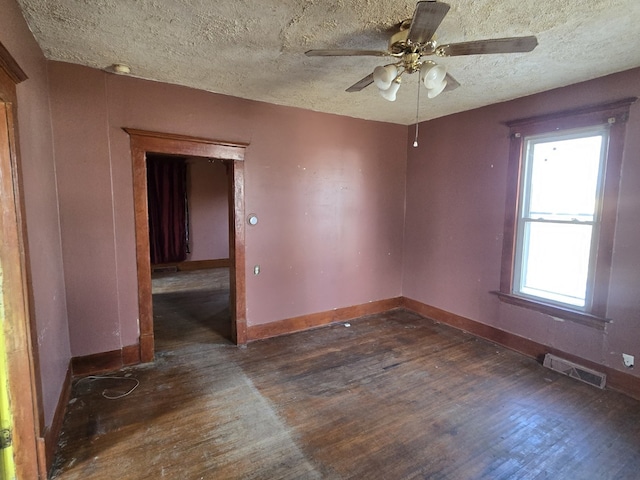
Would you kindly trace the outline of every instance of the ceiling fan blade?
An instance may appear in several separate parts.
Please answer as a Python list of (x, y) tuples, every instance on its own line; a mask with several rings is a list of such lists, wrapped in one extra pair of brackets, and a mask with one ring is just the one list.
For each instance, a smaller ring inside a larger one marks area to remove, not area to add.
[(333, 50), (310, 50), (305, 52), (305, 55), (310, 56), (391, 56), (388, 52), (384, 51), (368, 50), (358, 50), (338, 49)]
[(447, 82), (447, 84), (443, 92), (446, 92), (454, 90), (460, 86), (460, 84), (454, 77), (447, 73), (445, 78)]
[(525, 37), (514, 37), (475, 41), (457, 43), (438, 46), (436, 54), (443, 56), (453, 56), (483, 54), (508, 53), (527, 52), (532, 51), (538, 44), (536, 36), (527, 36)]
[(348, 92), (356, 92), (360, 91), (366, 87), (373, 83), (373, 74), (370, 74), (365, 77), (350, 87), (345, 90)]
[(421, 44), (429, 42), (440, 24), (446, 15), (450, 8), (448, 4), (431, 0), (427, 1), (419, 1), (416, 7), (407, 38), (407, 40), (414, 44)]

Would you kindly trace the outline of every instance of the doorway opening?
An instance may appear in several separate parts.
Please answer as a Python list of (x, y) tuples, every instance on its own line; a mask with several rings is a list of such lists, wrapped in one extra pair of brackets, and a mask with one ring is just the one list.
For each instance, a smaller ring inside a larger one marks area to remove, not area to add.
[(193, 344), (227, 344), (232, 341), (230, 310), (229, 185), (230, 161), (197, 157), (160, 156), (147, 154), (147, 174), (151, 262), (152, 266), (152, 291), (155, 349), (157, 353), (174, 351)]
[(229, 251), (229, 305), (231, 321), (231, 340), (238, 345), (246, 344), (247, 339), (246, 316), (244, 220), (244, 157), (246, 145), (172, 134), (144, 131), (125, 128), (130, 137), (133, 169), (134, 210), (136, 237), (136, 252), (140, 332), (140, 358), (143, 363), (153, 361), (155, 350), (151, 271), (147, 194), (147, 154), (155, 154), (223, 160), (228, 167)]

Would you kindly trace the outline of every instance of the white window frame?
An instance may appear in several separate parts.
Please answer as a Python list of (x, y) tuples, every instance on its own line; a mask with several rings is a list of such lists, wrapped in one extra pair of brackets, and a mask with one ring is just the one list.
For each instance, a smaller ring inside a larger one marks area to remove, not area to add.
[[(609, 128), (603, 124), (592, 127), (527, 136), (523, 140), (522, 169), (518, 215), (516, 229), (516, 244), (512, 286), (512, 294), (564, 307), (587, 312), (592, 309), (596, 261), (598, 251), (602, 200), (603, 195), (609, 137)], [(549, 142), (589, 137), (602, 136), (602, 142), (600, 147), (596, 191), (596, 202), (593, 220), (574, 220), (570, 221), (553, 219), (533, 218), (530, 211), (531, 177), (532, 173), (533, 147), (537, 144)], [(559, 299), (563, 296), (552, 291), (548, 296), (537, 295), (531, 291), (527, 291), (524, 284), (526, 251), (528, 244), (527, 224), (533, 223), (585, 225), (592, 226), (589, 258), (587, 267), (587, 278), (584, 305), (580, 305)], [(556, 293), (556, 299), (551, 298), (552, 293)]]

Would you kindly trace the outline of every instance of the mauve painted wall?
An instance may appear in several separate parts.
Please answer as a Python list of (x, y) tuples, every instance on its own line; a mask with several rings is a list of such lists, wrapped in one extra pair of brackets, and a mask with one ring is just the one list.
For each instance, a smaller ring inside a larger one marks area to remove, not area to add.
[(403, 295), (611, 367), (638, 375), (640, 371), (624, 369), (621, 352), (640, 356), (640, 104), (633, 105), (627, 128), (610, 290), (608, 316), (614, 321), (602, 332), (570, 322), (560, 322), (546, 315), (502, 303), (490, 292), (499, 288), (506, 188), (506, 176), (509, 147), (508, 128), (502, 123), (510, 120), (640, 95), (640, 68), (595, 80), (427, 122), (420, 128), (420, 149), (408, 148), (407, 185), (407, 209), (404, 260)]
[(49, 103), (46, 61), (28, 28), (15, 1), (11, 0), (0, 0), (0, 41), (9, 51), (29, 78), (17, 86), (19, 142), (22, 166), (28, 241), (30, 249), (31, 281), (34, 300), (34, 310), (40, 366), (45, 425), (50, 425), (56, 408), (70, 359), (70, 347), (67, 320), (65, 290), (62, 261), (60, 231), (57, 201), (56, 180)]
[[(56, 155), (65, 161), (58, 174), (72, 354), (76, 356), (112, 350), (138, 342), (138, 320), (131, 166), (129, 136), (120, 128), (127, 127), (248, 143), (245, 161), (245, 210), (259, 215), (259, 224), (246, 230), (247, 320), (252, 325), (399, 296), (401, 283), (407, 129), (403, 126), (366, 121), (255, 102), (159, 83), (107, 74), (100, 71), (64, 63), (49, 62)], [(253, 265), (261, 265), (261, 275), (253, 276)]]
[(200, 160), (189, 161), (188, 174), (188, 182), (190, 241), (190, 253), (187, 258), (188, 261), (219, 259), (225, 259), (229, 257), (229, 223), (228, 178), (226, 165), (219, 161)]

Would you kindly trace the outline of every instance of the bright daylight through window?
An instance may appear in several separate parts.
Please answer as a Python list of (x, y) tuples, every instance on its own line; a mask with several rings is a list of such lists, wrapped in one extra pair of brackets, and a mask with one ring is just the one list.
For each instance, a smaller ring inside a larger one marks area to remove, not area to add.
[(614, 240), (626, 126), (630, 108), (637, 98), (626, 98), (610, 103), (590, 106), (507, 122), (510, 132), (510, 144), (500, 288), (495, 293), (505, 302), (600, 329), (606, 324)]
[(546, 301), (585, 309), (590, 307), (593, 277), (592, 272), (597, 250), (597, 235), (600, 215), (599, 208), (602, 189), (605, 155), (608, 142), (607, 128), (599, 127), (574, 132), (526, 137), (524, 144), (524, 160), (517, 231), (517, 242), (513, 284), (515, 294), (542, 298)]

